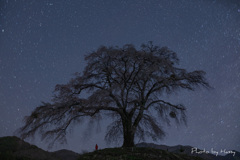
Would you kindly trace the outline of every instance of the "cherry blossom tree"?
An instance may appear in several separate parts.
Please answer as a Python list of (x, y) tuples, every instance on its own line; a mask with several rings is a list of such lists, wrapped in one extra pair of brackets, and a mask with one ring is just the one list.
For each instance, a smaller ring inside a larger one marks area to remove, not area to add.
[(50, 138), (53, 142), (58, 141), (65, 142), (67, 134), (72, 126), (77, 125), (81, 125), (84, 120), (88, 120), (92, 122), (98, 122), (107, 117), (112, 119), (112, 123), (107, 128), (106, 139), (109, 143), (122, 137), (123, 143), (123, 147), (130, 147), (134, 146), (134, 140), (138, 137), (143, 139), (147, 136), (155, 140), (162, 138), (165, 134), (160, 124), (164, 122), (170, 124), (170, 118), (175, 119), (177, 123), (181, 124), (186, 122), (185, 107), (180, 104), (173, 104), (165, 100), (163, 95), (173, 93), (179, 90), (194, 90), (198, 87), (211, 88), (205, 78), (205, 72), (200, 70), (188, 72), (184, 69), (178, 67), (179, 61), (175, 52), (166, 47), (155, 46), (150, 42), (142, 45), (139, 50), (130, 44), (124, 45), (122, 48), (101, 46), (98, 50), (91, 53), (85, 57), (87, 64), (83, 72), (77, 74), (66, 84), (56, 85), (54, 97), (50, 103), (43, 103), (32, 112), (31, 115), (25, 118), (25, 125), (19, 130), (22, 138), (33, 136), (38, 132), (41, 134), (43, 139)]

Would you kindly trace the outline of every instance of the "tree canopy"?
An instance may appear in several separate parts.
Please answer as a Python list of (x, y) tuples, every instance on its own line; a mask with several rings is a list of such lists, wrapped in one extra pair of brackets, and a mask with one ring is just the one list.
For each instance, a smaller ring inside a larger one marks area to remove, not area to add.
[(25, 125), (20, 129), (21, 137), (24, 138), (35, 135), (35, 133), (39, 131), (43, 138), (53, 138), (53, 142), (58, 141), (65, 141), (70, 127), (79, 124), (87, 119), (93, 122), (97, 122), (107, 117), (112, 118), (112, 122), (108, 127), (105, 139), (109, 142), (119, 139), (119, 137), (123, 137), (123, 147), (129, 147), (134, 146), (135, 137), (140, 137), (143, 141), (146, 136), (156, 140), (162, 138), (165, 134), (160, 124), (164, 122), (170, 124), (170, 118), (174, 118), (177, 123), (186, 122), (185, 107), (180, 104), (173, 104), (163, 99), (163, 94), (170, 94), (179, 90), (193, 90), (201, 86), (206, 88), (210, 87), (204, 76), (206, 72), (199, 70), (189, 72), (179, 67), (179, 60), (176, 53), (168, 48), (156, 46), (149, 42), (149, 43), (141, 45), (140, 50), (136, 49), (133, 45), (127, 44), (122, 47), (110, 47), (102, 46), (85, 57), (87, 64), (82, 73), (78, 73), (66, 84), (56, 85), (54, 97), (50, 103), (43, 103), (32, 112), (31, 115), (25, 118)]

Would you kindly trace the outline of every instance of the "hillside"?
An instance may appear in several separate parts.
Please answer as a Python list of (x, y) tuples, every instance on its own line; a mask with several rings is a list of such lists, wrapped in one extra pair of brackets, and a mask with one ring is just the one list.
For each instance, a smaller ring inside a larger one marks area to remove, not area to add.
[[(240, 160), (240, 152), (234, 150), (235, 154), (233, 157), (233, 154), (228, 154), (224, 156), (217, 155), (217, 156), (210, 153), (208, 154), (202, 153), (204, 154), (195, 154), (197, 153), (192, 154), (191, 152), (193, 147), (189, 146), (184, 146), (180, 145), (174, 146), (158, 145), (151, 143), (140, 143), (135, 146), (139, 147), (143, 147), (159, 149), (173, 153), (189, 155), (190, 156), (196, 156), (204, 159), (205, 160)], [(198, 152), (200, 151), (198, 148)]]
[(224, 156), (209, 154), (192, 154), (191, 152), (193, 147), (189, 146), (184, 146), (180, 145), (174, 146), (158, 145), (150, 143), (141, 143), (136, 145), (136, 147), (132, 148), (109, 148), (84, 154), (80, 156), (81, 157), (77, 160), (240, 160), (240, 153), (236, 151), (234, 157), (232, 154), (228, 154)]
[[(48, 152), (41, 149), (34, 145), (32, 145), (24, 141), (17, 137), (13, 136), (8, 136), (10, 137), (1, 137), (0, 140), (0, 160), (76, 160), (79, 155), (78, 154), (71, 151), (64, 150), (59, 153), (59, 151), (55, 152)], [(70, 158), (65, 159), (66, 155)], [(74, 156), (75, 158), (75, 159), (73, 158)]]
[(215, 156), (211, 154), (191, 154), (191, 149), (194, 147), (188, 146), (183, 146), (179, 145), (170, 147), (170, 146), (151, 144), (153, 143), (141, 143), (136, 145), (136, 147), (130, 148), (108, 148), (80, 155), (72, 151), (66, 150), (61, 150), (53, 152), (48, 152), (41, 149), (34, 145), (32, 145), (24, 141), (17, 137), (0, 137), (0, 160), (240, 160), (240, 153), (236, 151), (235, 157), (230, 154), (223, 156)]
[(173, 153), (158, 149), (151, 148), (147, 148), (135, 147), (133, 148), (109, 148), (88, 153), (81, 155), (79, 159), (77, 160), (203, 160), (202, 158), (190, 156), (185, 154), (181, 154)]

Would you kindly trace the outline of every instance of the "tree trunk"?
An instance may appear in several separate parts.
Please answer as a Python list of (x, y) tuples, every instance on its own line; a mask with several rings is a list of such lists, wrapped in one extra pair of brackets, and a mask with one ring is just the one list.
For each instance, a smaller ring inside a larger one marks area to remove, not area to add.
[(132, 126), (132, 122), (131, 118), (127, 117), (129, 118), (122, 120), (123, 128), (123, 133), (124, 139), (122, 140), (124, 140), (122, 148), (123, 147), (134, 147), (134, 139), (135, 131)]
[(123, 147), (134, 147), (134, 134), (136, 133), (129, 132), (125, 133), (124, 131), (124, 140), (122, 148)]

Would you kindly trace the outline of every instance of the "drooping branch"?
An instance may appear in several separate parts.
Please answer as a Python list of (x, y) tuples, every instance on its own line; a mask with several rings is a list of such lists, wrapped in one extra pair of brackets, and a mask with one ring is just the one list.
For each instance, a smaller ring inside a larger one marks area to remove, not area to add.
[(168, 102), (166, 102), (162, 100), (154, 100), (156, 101), (152, 101), (146, 106), (145, 110), (146, 110), (150, 109), (148, 108), (158, 103), (167, 105), (168, 106), (172, 107), (179, 110), (186, 110), (184, 106), (180, 105), (174, 105)]
[(140, 122), (137, 127), (137, 134), (140, 139), (144, 140), (146, 138), (144, 137), (152, 138), (152, 140), (157, 141), (158, 139), (162, 139), (165, 135), (165, 133), (162, 129), (162, 128), (159, 124), (157, 120), (152, 115), (144, 114), (141, 121)]
[(108, 142), (106, 143), (110, 143), (114, 141), (117, 141), (123, 138), (122, 135), (123, 137), (123, 133), (122, 122), (120, 118), (116, 120), (110, 124), (107, 128), (107, 134), (105, 136), (105, 140)]
[[(61, 95), (54, 98), (55, 103), (52, 104), (48, 103), (43, 103), (43, 105), (35, 109), (35, 111), (29, 116), (25, 118), (25, 125), (19, 130), (22, 138), (26, 138), (34, 135), (38, 130), (42, 135), (43, 139), (47, 138), (51, 139), (53, 137), (57, 137), (54, 141), (58, 140), (60, 141), (64, 141), (66, 136), (67, 130), (71, 124), (75, 121), (83, 121), (83, 117), (93, 117), (101, 111), (110, 111), (119, 113), (120, 112), (119, 108), (108, 106), (112, 103), (112, 99), (109, 97), (105, 97), (105, 101), (101, 101), (104, 100), (100, 98), (96, 99), (98, 91), (96, 93), (86, 99), (78, 99), (74, 94), (68, 95), (68, 98), (65, 97), (66, 102), (63, 103), (63, 100), (57, 100), (63, 96)], [(94, 85), (89, 85), (87, 86), (91, 87)], [(60, 89), (62, 94), (63, 89)], [(85, 84), (85, 88), (87, 88), (86, 86)], [(65, 92), (65, 96), (67, 95)]]

